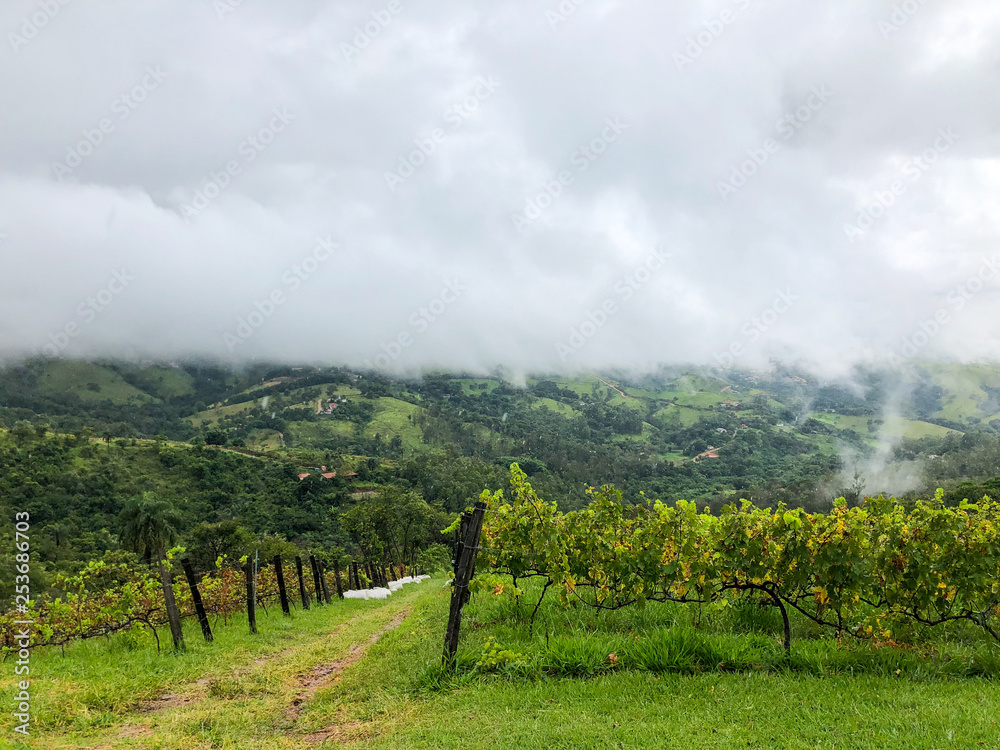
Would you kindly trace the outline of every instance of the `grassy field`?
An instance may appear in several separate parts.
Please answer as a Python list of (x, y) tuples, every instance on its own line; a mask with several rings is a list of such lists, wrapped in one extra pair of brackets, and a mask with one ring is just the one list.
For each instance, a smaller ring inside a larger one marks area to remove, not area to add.
[(267, 451), (276, 451), (284, 446), (281, 435), (277, 431), (259, 429), (261, 430), (255, 430), (246, 438), (246, 446), (252, 450), (264, 452)]
[(976, 364), (928, 363), (920, 363), (931, 375), (932, 381), (943, 388), (945, 392), (939, 416), (959, 423), (971, 418), (980, 418), (992, 416), (984, 413), (980, 407), (988, 399), (981, 386), (1000, 387), (1000, 368), (992, 365)]
[(465, 395), (470, 395), (475, 396), (484, 393), (492, 393), (499, 385), (499, 381), (491, 379), (458, 378), (454, 382), (460, 384)]
[(579, 412), (571, 405), (548, 398), (538, 398), (536, 402), (531, 406), (534, 408), (547, 408), (568, 418), (571, 418)]
[(79, 397), (84, 403), (94, 403), (105, 401), (121, 404), (155, 401), (152, 396), (125, 382), (117, 373), (93, 363), (65, 360), (54, 360), (46, 365), (45, 371), (38, 377), (38, 387), (41, 394), (57, 396), (72, 393)]
[(293, 422), (288, 425), (293, 431), (299, 444), (310, 446), (321, 445), (332, 436), (351, 436), (355, 430), (355, 424), (348, 421), (325, 418), (319, 422)]
[[(902, 418), (894, 418), (883, 423), (879, 431), (883, 434), (895, 437), (916, 439), (926, 437), (942, 437), (958, 431), (927, 422)], [(869, 418), (861, 416), (852, 416), (832, 413), (814, 412), (808, 415), (814, 419), (842, 430), (850, 430), (865, 438), (874, 440), (876, 435), (869, 430), (868, 426)]]
[[(859, 647), (815, 638), (798, 622), (791, 667), (786, 666), (774, 635), (775, 619), (768, 610), (746, 609), (715, 615), (693, 629), (690, 612), (663, 605), (596, 615), (545, 603), (533, 634), (527, 631), (527, 606), (483, 592), (467, 608), (457, 675), (445, 672), (438, 666), (449, 595), (440, 577), (395, 594), (385, 602), (346, 601), (283, 618), (275, 612), (260, 618), (260, 634), (250, 638), (239, 616), (208, 645), (189, 627), (189, 650), (181, 656), (157, 655), (145, 634), (137, 645), (123, 639), (74, 645), (63, 658), (56, 649), (34, 655), (33, 710), (38, 721), (31, 739), (12, 748), (143, 748), (162, 750), (181, 748), (285, 748), (354, 746), (360, 748), (811, 748), (996, 748), (1000, 742), (1000, 693), (995, 680), (1000, 671), (1000, 650), (959, 631), (929, 650)], [(4, 693), (14, 684), (5, 674)]]
[(898, 418), (899, 419), (887, 420), (883, 425), (883, 432), (893, 436), (915, 439), (930, 437), (940, 438), (950, 434), (959, 434), (958, 431), (923, 421)]
[[(353, 400), (371, 402), (375, 407), (374, 417), (364, 430), (365, 436), (371, 438), (377, 433), (387, 442), (397, 435), (401, 437), (406, 448), (412, 451), (423, 447), (423, 432), (410, 418), (422, 412), (422, 408), (408, 402), (388, 397), (373, 399), (364, 399), (357, 390), (348, 386), (322, 386), (324, 395), (328, 392), (346, 396)], [(324, 418), (319, 422), (305, 422), (293, 420), (288, 424), (293, 436), (307, 446), (322, 445), (329, 437), (350, 435), (354, 430), (354, 423)], [(232, 416), (261, 409), (261, 400), (257, 401), (217, 406), (186, 418), (193, 424), (198, 426), (215, 427), (223, 416)], [(305, 413), (314, 414), (317, 405), (315, 400), (303, 401), (306, 388), (283, 395), (287, 406), (299, 404)], [(280, 439), (276, 435), (267, 443), (273, 447), (280, 447)]]
[[(249, 636), (243, 616), (231, 620), (230, 626), (216, 625), (214, 642), (206, 645), (195, 622), (186, 624), (187, 651), (181, 655), (157, 654), (148, 633), (113, 638), (110, 643), (96, 641), (74, 644), (62, 656), (58, 649), (48, 649), (32, 656), (32, 734), (27, 741), (18, 742), (8, 716), (4, 716), (0, 748), (275, 748), (302, 747), (305, 737), (334, 723), (341, 710), (337, 686), (341, 669), (363, 658), (374, 639), (392, 634), (402, 639), (413, 626), (401, 620), (416, 600), (441, 582), (406, 587), (386, 602), (347, 600), (334, 602), (332, 606), (293, 611), (293, 618), (284, 618), (272, 607), (268, 616), (258, 611), (258, 636)], [(13, 677), (7, 670), (1, 683), (4, 695), (13, 696)]]
[(808, 416), (812, 418), (841, 430), (850, 430), (866, 438), (870, 436), (870, 432), (868, 426), (869, 418), (861, 416), (854, 416), (820, 412), (812, 412)]
[(423, 431), (410, 419), (423, 411), (421, 407), (393, 398), (383, 397), (375, 400), (376, 412), (372, 420), (365, 428), (365, 434), (368, 438), (378, 434), (387, 442), (397, 435), (401, 437), (404, 447), (408, 450), (416, 450), (423, 446)]
[(193, 384), (195, 380), (190, 374), (178, 368), (155, 366), (144, 368), (139, 368), (135, 375), (145, 391), (159, 398), (167, 398), (188, 395), (194, 392)]
[(716, 393), (704, 392), (683, 392), (679, 391), (673, 392), (667, 391), (662, 394), (661, 398), (676, 399), (676, 403), (680, 405), (698, 407), (704, 408), (716, 405), (723, 402), (727, 397)]
[(626, 398), (616, 393), (615, 394), (608, 403), (613, 406), (623, 406), (634, 410), (644, 414), (647, 409), (647, 403), (645, 400), (633, 397)]
[(702, 411), (681, 406), (668, 406), (658, 411), (653, 417), (667, 421), (674, 419), (678, 419), (681, 425), (688, 427), (693, 425), (700, 421), (703, 415)]
[(260, 401), (256, 402), (246, 402), (215, 407), (205, 411), (196, 413), (186, 418), (191, 423), (198, 426), (204, 425), (210, 427), (217, 425), (221, 418), (225, 416), (232, 416), (261, 410)]
[(619, 444), (624, 442), (633, 441), (648, 443), (652, 441), (656, 434), (653, 426), (646, 422), (643, 422), (641, 435), (616, 435), (609, 439), (611, 443)]
[(591, 395), (595, 386), (602, 392), (607, 390), (607, 386), (595, 376), (576, 379), (560, 378), (554, 377), (550, 379), (560, 387), (575, 392), (579, 395)]

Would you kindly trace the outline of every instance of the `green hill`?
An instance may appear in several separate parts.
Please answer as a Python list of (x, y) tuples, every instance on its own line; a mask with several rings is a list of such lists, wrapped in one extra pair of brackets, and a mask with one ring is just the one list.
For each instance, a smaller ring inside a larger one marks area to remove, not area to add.
[(481, 475), (515, 461), (538, 468), (551, 496), (571, 506), (588, 502), (583, 489), (613, 477), (630, 499), (653, 495), (666, 499), (692, 498), (716, 505), (738, 492), (750, 493), (765, 502), (807, 503), (842, 482), (843, 454), (874, 455), (877, 446), (891, 443), (910, 461), (923, 461), (929, 483), (935, 470), (927, 458), (965, 451), (998, 433), (1000, 408), (1000, 368), (995, 366), (922, 363), (907, 376), (858, 368), (849, 382), (831, 382), (778, 365), (766, 372), (672, 367), (638, 376), (625, 373), (530, 377), (524, 387), (468, 373), (434, 373), (412, 381), (343, 369), (261, 364), (241, 372), (203, 363), (147, 364), (59, 361), (32, 362), (0, 372), (0, 418), (8, 428), (19, 420), (48, 422), (53, 429), (73, 433), (87, 426), (100, 436), (134, 438), (166, 437), (249, 449), (294, 458), (296, 451), (368, 457), (374, 464), (404, 462), (445, 452), (478, 461)]
[(85, 403), (109, 402), (115, 404), (143, 403), (158, 400), (148, 393), (128, 383), (117, 373), (107, 368), (94, 363), (63, 360), (49, 362), (38, 374), (37, 387), (42, 395), (57, 398), (75, 397)]

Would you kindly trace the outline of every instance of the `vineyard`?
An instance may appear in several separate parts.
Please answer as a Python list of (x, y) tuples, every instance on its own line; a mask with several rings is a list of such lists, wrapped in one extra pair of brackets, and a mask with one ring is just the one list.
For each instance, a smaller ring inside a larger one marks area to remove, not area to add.
[[(27, 615), (34, 623), (31, 659), (37, 687), (38, 741), (32, 748), (133, 747), (137, 737), (157, 747), (239, 746), (269, 748), (364, 742), (366, 747), (534, 747), (540, 732), (571, 747), (651, 747), (667, 736), (679, 747), (813, 746), (910, 748), (944, 746), (992, 746), (997, 730), (998, 625), (998, 505), (986, 500), (947, 508), (940, 498), (904, 505), (879, 497), (852, 507), (842, 501), (826, 514), (742, 505), (713, 516), (690, 503), (628, 505), (612, 487), (595, 488), (590, 507), (565, 513), (539, 496), (515, 464), (509, 491), (489, 493), (447, 531), (456, 531), (453, 585), (400, 588), (414, 570), (347, 563), (346, 555), (304, 555), (306, 571), (284, 562), (218, 559), (213, 570), (188, 578), (175, 549), (164, 563), (176, 573), (172, 589), (183, 618), (197, 618), (196, 589), (210, 621), (219, 627), (214, 642), (192, 643), (169, 658), (153, 649), (168, 622), (161, 582), (153, 567), (104, 559), (57, 581), (58, 596), (36, 601)], [(17, 614), (0, 617), (0, 636), (9, 655)], [(247, 636), (247, 619), (259, 605), (275, 613)], [(292, 617), (281, 617), (283, 580), (286, 604), (303, 608)], [(346, 601), (319, 611), (317, 606), (342, 592)]]
[(551, 591), (562, 603), (610, 611), (657, 601), (726, 608), (741, 596), (756, 596), (781, 611), (785, 653), (791, 650), (790, 612), (795, 612), (838, 637), (874, 642), (919, 643), (934, 626), (959, 622), (970, 623), (996, 641), (1000, 641), (1000, 505), (987, 499), (945, 508), (940, 495), (907, 508), (881, 496), (853, 508), (841, 498), (827, 515), (779, 506), (772, 512), (746, 504), (726, 507), (719, 515), (699, 513), (695, 504), (682, 501), (671, 507), (658, 502), (626, 508), (621, 502), (621, 493), (609, 486), (593, 491), (593, 502), (583, 510), (564, 513), (537, 495), (517, 465), (511, 467), (511, 493), (508, 501), (501, 492), (482, 495), (488, 504), (481, 553), (488, 565), (473, 586), (501, 593), (509, 585), (519, 597), (518, 581), (539, 577), (544, 584), (532, 614), (532, 623), (544, 596)]
[[(47, 646), (64, 646), (74, 641), (103, 638), (135, 629), (147, 629), (159, 649), (161, 645), (158, 629), (169, 622), (162, 583), (149, 567), (100, 560), (89, 563), (76, 575), (58, 577), (56, 588), (64, 592), (62, 596), (32, 601), (26, 611), (0, 614), (0, 653), (5, 655), (27, 648), (15, 637), (24, 620), (32, 623), (29, 649)], [(302, 577), (300, 568), (280, 563), (281, 581), (275, 565), (255, 565), (253, 560), (238, 566), (223, 557), (216, 562), (216, 569), (196, 579), (194, 586), (181, 580), (174, 581), (172, 591), (182, 618), (195, 618), (199, 615), (193, 592), (198, 591), (202, 612), (227, 625), (233, 616), (246, 612), (251, 615), (257, 606), (280, 606), (284, 609), (300, 601), (305, 608), (312, 602), (329, 603), (332, 595), (359, 593), (347, 591), (338, 565), (328, 572), (322, 562), (315, 564), (312, 577)], [(389, 586), (396, 574), (391, 570), (352, 564), (347, 567), (347, 586), (366, 587), (374, 583)], [(248, 607), (248, 576), (252, 586), (252, 607)], [(298, 582), (283, 593), (285, 581)], [(400, 566), (400, 579), (406, 567)]]

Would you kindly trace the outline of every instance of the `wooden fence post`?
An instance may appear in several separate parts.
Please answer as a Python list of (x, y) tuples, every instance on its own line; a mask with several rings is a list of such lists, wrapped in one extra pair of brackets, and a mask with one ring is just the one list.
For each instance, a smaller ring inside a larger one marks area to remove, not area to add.
[(461, 555), (458, 562), (453, 585), (448, 624), (446, 632), (443, 659), (443, 665), (455, 665), (462, 614), (462, 610), (468, 600), (468, 586), (471, 579), (479, 546), (485, 512), (487, 507), (484, 502), (478, 501), (466, 527), (466, 533), (461, 542)]
[(341, 567), (339, 559), (334, 561), (335, 582), (338, 598), (343, 599), (344, 597), (344, 592), (341, 575)]
[(462, 550), (467, 532), (470, 514), (466, 511), (461, 514), (460, 519), (460, 527), (457, 533), (454, 548), (453, 571), (453, 575), (457, 575), (460, 559), (462, 554)]
[(190, 559), (184, 558), (181, 563), (191, 590), (193, 602), (204, 637), (207, 642), (213, 641), (213, 637), (210, 626), (197, 584), (197, 580)]
[(244, 567), (246, 582), (247, 611), (250, 634), (257, 634), (255, 606), (256, 606), (256, 590), (254, 578), (253, 563), (249, 558)]
[(301, 556), (296, 556), (296, 568), (302, 604), (304, 609), (308, 610), (310, 607), (310, 597), (305, 585), (303, 573), (303, 565)]
[(320, 572), (320, 578), (322, 585), (322, 590), (325, 601), (326, 604), (330, 604), (332, 601), (329, 591), (326, 575), (326, 571), (324, 563), (318, 560), (317, 564)]
[(317, 603), (322, 604), (324, 599), (323, 595), (319, 569), (318, 564), (314, 555), (310, 554), (310, 563), (312, 570), (314, 579), (315, 591)]
[(291, 616), (290, 608), (285, 583), (281, 555), (277, 553), (273, 560), (275, 568), (280, 601), (282, 610), (285, 616)]

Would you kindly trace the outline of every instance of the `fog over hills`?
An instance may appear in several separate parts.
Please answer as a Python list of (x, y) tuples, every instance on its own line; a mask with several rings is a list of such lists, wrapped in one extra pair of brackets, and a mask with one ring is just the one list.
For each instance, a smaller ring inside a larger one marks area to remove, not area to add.
[(0, 10), (3, 118), (0, 122), (0, 349), (6, 360), (30, 354), (325, 362), (402, 371), (424, 368), (569, 372), (609, 366), (642, 370), (664, 361), (757, 367), (773, 356), (837, 375), (859, 361), (888, 367), (914, 358), (993, 362), (1000, 356), (997, 279), (1000, 268), (1000, 107), (996, 79), (1000, 48), (1000, 8), (986, 0), (812, 3), (732, 1), (685, 3), (503, 0), (480, 7), (454, 2), (255, 3), (236, 0), (152, 0), (107, 4), (10, 0)]

